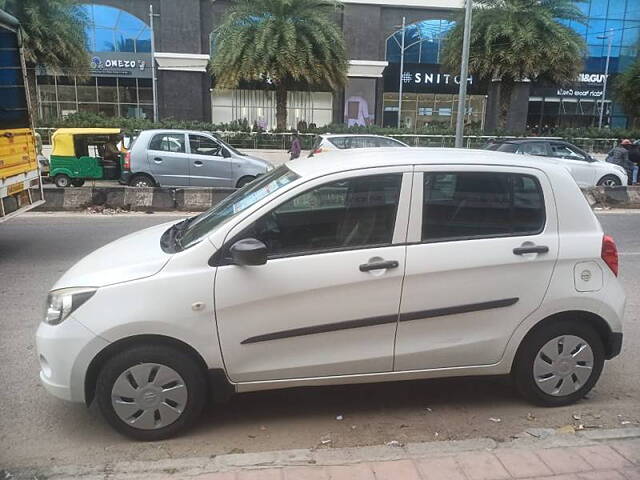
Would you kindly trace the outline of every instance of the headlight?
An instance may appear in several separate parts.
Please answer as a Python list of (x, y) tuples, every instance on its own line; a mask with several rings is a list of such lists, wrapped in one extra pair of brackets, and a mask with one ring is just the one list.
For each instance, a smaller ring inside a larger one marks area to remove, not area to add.
[(83, 287), (79, 288), (66, 288), (57, 290), (50, 292), (47, 298), (47, 304), (44, 322), (50, 325), (57, 325), (63, 321), (74, 311), (94, 295), (97, 289), (88, 287)]

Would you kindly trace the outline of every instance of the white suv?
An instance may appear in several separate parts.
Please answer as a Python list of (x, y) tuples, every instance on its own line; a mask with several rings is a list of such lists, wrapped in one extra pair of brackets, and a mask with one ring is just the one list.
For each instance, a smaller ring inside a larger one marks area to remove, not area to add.
[(552, 161), (485, 151), (394, 148), (328, 153), (320, 159), (295, 160), (261, 177), (199, 216), (150, 228), (122, 238), (90, 254), (66, 272), (49, 293), (46, 317), (36, 333), (42, 381), (48, 391), (63, 399), (88, 403), (95, 399), (107, 420), (120, 432), (145, 441), (166, 438), (194, 422), (208, 397), (226, 397), (231, 393), (292, 387), (472, 375), (511, 374), (520, 392), (530, 401), (551, 407), (580, 400), (598, 381), (604, 362), (620, 353), (625, 296), (617, 279), (618, 259), (614, 241), (606, 235), (568, 171)]

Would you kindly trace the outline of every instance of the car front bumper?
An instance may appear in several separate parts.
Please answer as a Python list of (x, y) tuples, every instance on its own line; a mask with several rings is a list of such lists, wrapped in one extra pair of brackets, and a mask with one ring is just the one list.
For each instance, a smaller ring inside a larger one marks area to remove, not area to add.
[(43, 385), (48, 392), (61, 399), (74, 402), (85, 402), (84, 382), (87, 370), (92, 360), (109, 342), (97, 336), (71, 316), (58, 325), (40, 324), (36, 334), (36, 342), (38, 357), (40, 365), (40, 378)]

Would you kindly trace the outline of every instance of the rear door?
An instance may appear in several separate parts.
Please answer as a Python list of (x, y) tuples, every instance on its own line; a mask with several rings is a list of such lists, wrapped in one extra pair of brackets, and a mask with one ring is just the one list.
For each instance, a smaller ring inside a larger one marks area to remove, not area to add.
[(407, 251), (407, 260), (396, 343), (395, 371), (456, 367), (493, 364), (500, 360), (510, 337), (518, 324), (539, 307), (549, 284), (558, 252), (558, 236), (555, 207), (549, 181), (541, 171), (535, 169), (473, 166), (419, 166), (414, 179)]
[(189, 164), (190, 186), (217, 187), (232, 187), (231, 170), (231, 159), (224, 156), (225, 150), (219, 143), (212, 138), (201, 134), (188, 134), (189, 142)]
[(189, 186), (189, 171), (188, 156), (185, 145), (185, 135), (181, 133), (168, 133), (159, 133), (153, 136), (149, 144), (147, 152), (147, 163), (156, 181), (162, 186)]

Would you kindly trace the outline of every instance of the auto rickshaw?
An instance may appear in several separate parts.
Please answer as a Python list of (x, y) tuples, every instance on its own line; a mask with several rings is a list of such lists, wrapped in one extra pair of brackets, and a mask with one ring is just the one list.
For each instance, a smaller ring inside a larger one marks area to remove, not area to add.
[(114, 180), (120, 178), (120, 154), (122, 150), (118, 148), (121, 138), (122, 131), (118, 128), (62, 128), (55, 131), (52, 136), (53, 149), (50, 158), (50, 175), (57, 187), (64, 188), (72, 185), (77, 187), (82, 186), (87, 179), (98, 180)]

